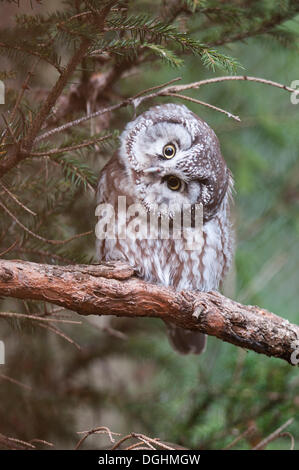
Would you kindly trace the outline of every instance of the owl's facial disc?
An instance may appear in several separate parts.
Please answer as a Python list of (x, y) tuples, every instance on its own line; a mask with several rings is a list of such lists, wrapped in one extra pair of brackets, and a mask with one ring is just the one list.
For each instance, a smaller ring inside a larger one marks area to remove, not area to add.
[(134, 166), (137, 170), (134, 177), (136, 182), (136, 188), (137, 196), (145, 207), (149, 210), (153, 210), (154, 206), (163, 206), (163, 212), (167, 212), (167, 207), (173, 207), (169, 210), (172, 214), (174, 205), (181, 208), (185, 205), (190, 204), (195, 204), (199, 197), (201, 190), (200, 185), (189, 182), (188, 171), (179, 166), (188, 160), (192, 151), (192, 137), (186, 128), (177, 123), (161, 122), (156, 124), (140, 131), (140, 135), (136, 141), (134, 147), (134, 155), (138, 163), (138, 169)]
[(220, 151), (218, 139), (211, 128), (203, 121), (184, 106), (172, 104), (153, 107), (128, 124), (121, 138), (120, 156), (130, 179), (135, 196), (149, 211), (158, 205), (170, 206), (174, 204), (181, 207), (186, 204), (192, 204), (202, 203), (209, 217), (213, 215), (219, 206), (226, 191), (228, 182), (228, 172)]

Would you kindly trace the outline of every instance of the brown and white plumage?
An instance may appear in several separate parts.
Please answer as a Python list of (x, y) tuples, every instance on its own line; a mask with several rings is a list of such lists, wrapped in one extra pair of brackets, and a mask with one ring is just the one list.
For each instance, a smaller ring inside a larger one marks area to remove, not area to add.
[[(139, 202), (145, 209), (148, 216), (159, 207), (163, 207), (163, 212), (158, 215), (173, 217), (173, 204), (180, 208), (185, 204), (195, 205), (201, 203), (203, 207), (203, 220), (202, 233), (198, 233), (201, 243), (201, 249), (187, 250), (185, 238), (151, 239), (127, 235), (126, 238), (104, 239), (97, 239), (97, 256), (99, 260), (123, 260), (137, 268), (140, 276), (146, 281), (172, 287), (177, 290), (193, 290), (204, 291), (217, 290), (230, 265), (233, 252), (233, 239), (229, 217), (229, 207), (233, 182), (230, 173), (221, 154), (218, 140), (214, 132), (206, 123), (184, 106), (173, 104), (167, 104), (151, 108), (128, 124), (121, 137), (121, 145), (119, 151), (103, 169), (99, 178), (97, 204), (109, 203), (114, 207), (117, 221), (118, 196), (126, 196), (126, 208)], [(182, 353), (199, 353), (204, 349), (205, 336), (201, 333), (184, 330), (173, 325), (168, 325), (169, 338), (176, 349)], [(175, 155), (170, 158), (164, 158), (162, 152), (169, 143), (175, 147)], [(179, 190), (170, 189), (169, 178), (174, 176), (180, 183)], [(191, 227), (190, 231), (198, 229)]]

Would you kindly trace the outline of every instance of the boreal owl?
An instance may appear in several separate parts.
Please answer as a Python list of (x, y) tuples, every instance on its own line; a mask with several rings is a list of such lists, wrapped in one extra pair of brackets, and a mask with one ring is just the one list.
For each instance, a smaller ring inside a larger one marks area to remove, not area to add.
[[(213, 130), (205, 122), (183, 105), (171, 104), (165, 104), (151, 108), (128, 123), (120, 138), (120, 149), (101, 172), (98, 185), (97, 197), (98, 207), (110, 207), (101, 218), (112, 222), (112, 229), (105, 228), (105, 236), (97, 236), (97, 257), (99, 261), (122, 260), (134, 266), (141, 278), (149, 282), (171, 287), (178, 291), (184, 290), (205, 291), (217, 290), (231, 263), (233, 252), (233, 234), (229, 216), (233, 179), (221, 154), (219, 142)], [(177, 351), (183, 354), (190, 353), (200, 354), (205, 348), (206, 341), (205, 335), (197, 331), (186, 330), (169, 323), (167, 328), (170, 341)], [(143, 223), (139, 224), (139, 235), (136, 227), (120, 234), (115, 228), (120, 220), (127, 225), (142, 211), (138, 207), (144, 210)], [(190, 224), (184, 229), (174, 230), (174, 220), (177, 213), (182, 223), (182, 212), (190, 206)], [(201, 224), (195, 224), (194, 207), (201, 207)], [(149, 236), (148, 227), (154, 217), (157, 230), (154, 236)], [(161, 221), (169, 219), (169, 231), (162, 235)], [(188, 246), (186, 240), (195, 234), (196, 246)], [(99, 210), (95, 213), (100, 216)]]

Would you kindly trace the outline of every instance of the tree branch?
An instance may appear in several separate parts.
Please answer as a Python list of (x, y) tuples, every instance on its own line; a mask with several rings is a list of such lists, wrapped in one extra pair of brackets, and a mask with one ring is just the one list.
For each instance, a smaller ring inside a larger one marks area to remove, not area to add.
[(193, 292), (189, 291), (175, 292), (174, 290), (142, 281), (135, 276), (134, 269), (126, 264), (109, 262), (96, 265), (81, 265), (63, 266), (40, 264), (23, 261), (0, 260), (0, 295), (22, 299), (40, 300), (59, 305), (83, 315), (111, 315), (133, 317), (157, 317), (187, 329), (197, 330), (238, 346), (263, 354), (283, 359), (292, 364), (291, 357), (295, 349), (294, 345), (299, 339), (299, 327), (290, 323), (274, 314), (256, 306), (245, 306), (216, 292)]
[[(133, 105), (136, 109), (142, 102), (162, 96), (177, 96), (178, 93), (191, 89), (197, 89), (205, 85), (222, 82), (231, 81), (250, 81), (276, 87), (287, 91), (290, 93), (296, 93), (296, 90), (283, 84), (257, 77), (245, 76), (238, 76), (233, 75), (229, 76), (224, 76), (216, 77), (182, 85), (174, 85), (153, 87), (142, 91), (132, 97), (127, 98), (119, 103), (99, 109), (96, 111), (61, 125), (55, 128), (45, 132), (35, 138), (35, 144), (49, 138), (58, 133), (61, 133), (72, 127), (79, 125), (88, 120), (130, 105)], [(207, 106), (233, 117), (237, 120), (241, 119), (239, 117), (225, 111), (207, 103), (201, 102), (200, 104)], [(149, 91), (158, 89), (159, 90), (152, 93), (148, 93)], [(183, 99), (187, 100), (184, 95)], [(186, 98), (190, 101), (190, 97)]]
[[(28, 157), (32, 148), (35, 138), (43, 126), (57, 100), (62, 93), (70, 78), (76, 70), (77, 66), (81, 63), (89, 48), (92, 42), (91, 39), (83, 38), (80, 44), (65, 67), (61, 71), (57, 80), (37, 112), (28, 130), (27, 134), (24, 138), (21, 146), (15, 144), (0, 161), (0, 178), (14, 167), (20, 162)], [(93, 12), (100, 35), (103, 32), (106, 17), (112, 6), (112, 4), (108, 4), (99, 12)], [(25, 150), (26, 151), (21, 151), (21, 147)]]

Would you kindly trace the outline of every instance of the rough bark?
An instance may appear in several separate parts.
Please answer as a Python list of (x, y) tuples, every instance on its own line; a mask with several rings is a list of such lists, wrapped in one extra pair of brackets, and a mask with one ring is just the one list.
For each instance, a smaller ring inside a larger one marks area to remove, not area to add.
[(121, 263), (105, 263), (98, 265), (77, 265), (63, 266), (40, 264), (17, 260), (12, 261), (0, 260), (0, 295), (15, 298), (40, 300), (59, 305), (83, 315), (111, 315), (133, 317), (157, 317), (187, 329), (197, 330), (216, 337), (222, 340), (253, 351), (285, 360), (291, 364), (294, 356), (295, 345), (299, 338), (299, 327), (280, 317), (266, 310), (256, 306), (246, 306), (223, 296), (219, 292), (199, 293), (187, 291), (176, 292), (171, 289), (145, 282), (137, 278), (132, 267)]

